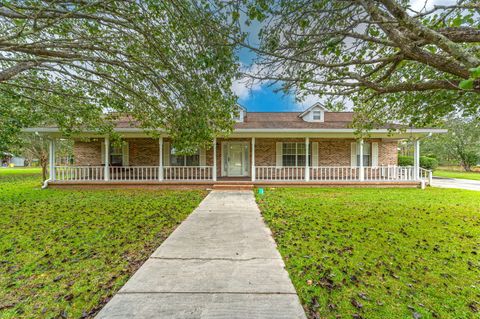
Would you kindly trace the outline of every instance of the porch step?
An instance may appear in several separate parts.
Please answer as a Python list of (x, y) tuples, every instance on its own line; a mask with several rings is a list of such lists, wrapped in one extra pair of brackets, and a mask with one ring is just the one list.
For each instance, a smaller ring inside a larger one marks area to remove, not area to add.
[(226, 184), (222, 183), (220, 184), (215, 184), (213, 185), (213, 189), (218, 190), (251, 190), (255, 187), (254, 186), (253, 184), (239, 184), (241, 183), (235, 184)]

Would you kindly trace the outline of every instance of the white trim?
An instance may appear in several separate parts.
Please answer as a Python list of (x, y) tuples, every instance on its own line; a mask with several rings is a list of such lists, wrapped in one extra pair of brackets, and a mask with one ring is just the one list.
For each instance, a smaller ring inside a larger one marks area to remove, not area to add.
[(377, 142), (372, 142), (371, 145), (371, 165), (372, 167), (376, 167), (378, 166), (379, 154), (379, 143)]
[(315, 108), (320, 108), (323, 112), (328, 111), (321, 103), (317, 102), (311, 106), (301, 113), (299, 115), (300, 118), (302, 118), (312, 110)]
[(319, 143), (317, 142), (312, 142), (311, 145), (312, 145), (311, 149), (312, 157), (311, 155), (312, 161), (311, 165), (312, 167), (316, 167), (318, 166), (319, 152)]
[(49, 179), (50, 181), (54, 181), (55, 179), (55, 140), (53, 139), (52, 138), (49, 142)]
[(306, 137), (305, 140), (305, 156), (306, 154), (305, 163), (305, 181), (309, 181), (310, 179), (310, 171), (309, 166), (310, 168), (309, 157), (309, 137)]
[(365, 140), (361, 139), (359, 141), (359, 155), (360, 163), (358, 163), (359, 169), (359, 179), (360, 181), (364, 181), (365, 171), (364, 173), (363, 155), (364, 154), (363, 151), (364, 141)]
[(420, 139), (419, 141), (418, 139), (414, 141), (414, 177), (417, 181), (420, 177)]
[(256, 171), (255, 164), (255, 137), (252, 137), (251, 142), (251, 180), (254, 181), (255, 181), (256, 177), (256, 174), (255, 169)]
[[(213, 140), (213, 168), (212, 177), (213, 181), (216, 181), (217, 179), (217, 142), (215, 137)], [(222, 160), (222, 164), (223, 166), (223, 162)]]
[[(248, 176), (248, 169), (249, 163), (244, 163), (241, 175), (229, 175), (224, 163), (226, 154), (227, 146), (229, 144), (240, 144), (247, 147), (246, 148), (247, 154), (249, 151), (249, 144), (251, 144), (247, 141), (236, 141), (232, 140), (230, 141), (223, 141), (221, 145), (221, 168), (222, 176), (231, 177), (243, 177)], [(242, 163), (245, 159), (245, 154), (243, 154), (242, 159)]]
[(160, 137), (159, 140), (159, 172), (158, 177), (159, 175), (159, 181), (161, 181), (164, 179), (163, 168), (163, 137)]
[(356, 167), (357, 165), (357, 142), (351, 142), (351, 164), (350, 162), (351, 167)]
[(109, 137), (105, 137), (104, 141), (105, 147), (105, 151), (104, 170), (104, 180), (107, 181), (110, 179), (110, 171), (109, 167), (110, 161), (109, 155), (110, 157), (110, 146)]
[(122, 146), (122, 166), (129, 166), (129, 145), (128, 141), (123, 141)]
[[(238, 129), (234, 129), (233, 133), (253, 133), (257, 132), (258, 133), (355, 133), (356, 129), (344, 129), (322, 128), (318, 129), (306, 128), (293, 129), (281, 128), (242, 128)], [(417, 129), (396, 130), (380, 129), (373, 129), (366, 132), (367, 133), (388, 133), (397, 134), (420, 133), (447, 133), (448, 129), (434, 129), (436, 128), (422, 129)], [(43, 128), (35, 127), (33, 128), (28, 128), (22, 129), (23, 132), (32, 133), (36, 132), (47, 133), (58, 133), (61, 131), (57, 128)], [(145, 131), (140, 128), (114, 128), (114, 132), (135, 133), (144, 133)], [(90, 130), (86, 130), (81, 133), (98, 133), (98, 132)], [(162, 130), (156, 130), (159, 132), (165, 132)]]

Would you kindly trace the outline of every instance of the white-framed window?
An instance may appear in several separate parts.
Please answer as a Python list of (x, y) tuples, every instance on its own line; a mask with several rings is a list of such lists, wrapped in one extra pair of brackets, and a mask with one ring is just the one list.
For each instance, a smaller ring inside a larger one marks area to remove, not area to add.
[(199, 166), (200, 164), (200, 156), (199, 151), (192, 155), (185, 155), (177, 154), (176, 150), (173, 146), (170, 150), (170, 165), (173, 166)]
[(313, 110), (312, 115), (313, 120), (316, 121), (321, 121), (322, 119), (322, 111), (320, 110)]
[(122, 166), (123, 164), (123, 154), (122, 147), (111, 145), (110, 146), (110, 151), (109, 153), (110, 157), (109, 162), (111, 166)]
[[(364, 141), (363, 146), (363, 166), (370, 166), (371, 164), (371, 143), (365, 143)], [(359, 165), (360, 161), (360, 143), (358, 143), (357, 146), (356, 155), (357, 153), (357, 165)]]
[[(299, 142), (283, 142), (282, 145), (282, 166), (306, 166), (306, 152), (305, 143)], [(310, 145), (309, 160), (311, 157), (311, 142)]]

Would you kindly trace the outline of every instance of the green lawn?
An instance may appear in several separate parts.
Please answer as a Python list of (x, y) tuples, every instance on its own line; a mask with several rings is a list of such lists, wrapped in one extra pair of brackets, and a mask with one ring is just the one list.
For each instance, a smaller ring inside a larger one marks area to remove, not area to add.
[(480, 172), (465, 172), (459, 171), (439, 170), (435, 170), (433, 174), (433, 176), (461, 179), (480, 180)]
[(99, 309), (126, 281), (173, 230), (198, 204), (206, 194), (202, 191), (108, 190), (41, 190), (38, 175), (20, 174), (16, 168), (13, 175), (4, 170), (0, 170), (0, 318), (91, 318)]
[(36, 175), (41, 176), (39, 175), (41, 172), (41, 168), (33, 167), (29, 167), (23, 168), (19, 167), (15, 168), (10, 168), (0, 167), (0, 178), (4, 176), (21, 175)]
[(424, 191), (417, 189), (299, 189), (267, 189), (264, 195), (257, 195), (257, 199), (266, 221), (272, 230), (287, 269), (310, 318), (480, 318), (480, 192), (430, 188)]

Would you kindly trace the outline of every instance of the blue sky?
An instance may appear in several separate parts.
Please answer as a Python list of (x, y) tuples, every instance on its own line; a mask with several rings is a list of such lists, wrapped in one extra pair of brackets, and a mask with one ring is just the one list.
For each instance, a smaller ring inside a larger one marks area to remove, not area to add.
[[(278, 86), (273, 87), (267, 83), (249, 85), (243, 80), (238, 80), (233, 84), (233, 89), (239, 98), (238, 102), (249, 111), (260, 112), (302, 111), (317, 102), (322, 102), (314, 96), (307, 96), (305, 100), (301, 102), (297, 102), (292, 94), (286, 95), (282, 92), (275, 92)], [(432, 8), (434, 4), (448, 4), (454, 2), (453, 0), (411, 0), (412, 7), (417, 10)], [(241, 64), (243, 68), (248, 68), (252, 67), (254, 55), (246, 49), (241, 49), (238, 54)], [(245, 31), (249, 32), (248, 40), (253, 46), (258, 45), (258, 32), (260, 28), (259, 24), (252, 23), (249, 27), (245, 27)]]

